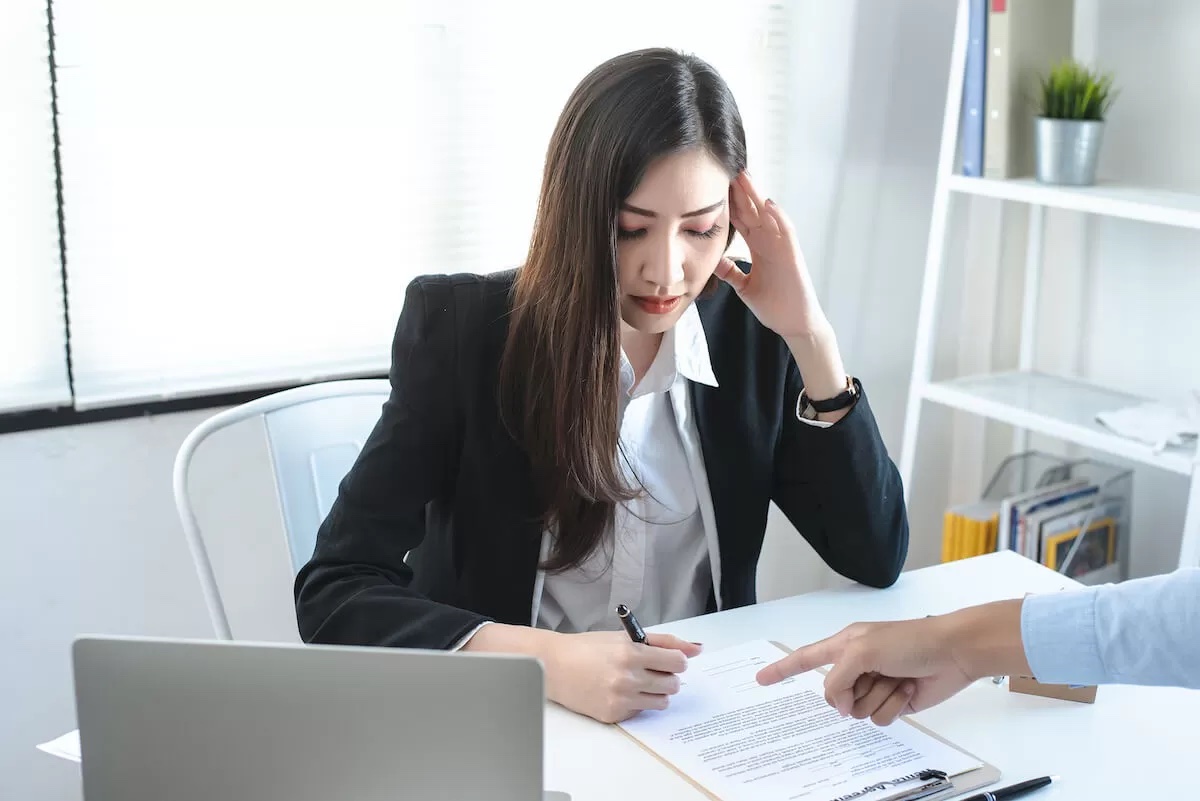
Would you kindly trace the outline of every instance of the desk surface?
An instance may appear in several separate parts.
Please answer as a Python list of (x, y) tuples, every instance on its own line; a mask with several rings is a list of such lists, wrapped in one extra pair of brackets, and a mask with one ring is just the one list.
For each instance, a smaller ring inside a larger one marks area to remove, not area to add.
[[(1194, 722), (1200, 718), (1200, 692), (1163, 688), (1101, 686), (1094, 706), (1011, 693), (1003, 686), (984, 679), (938, 707), (913, 716), (915, 720), (998, 767), (1004, 773), (998, 786), (1046, 774), (1058, 774), (1063, 780), (1029, 798), (1048, 801), (1092, 801), (1115, 798), (1150, 798), (1184, 790), (1196, 781)], [(715, 649), (758, 638), (773, 639), (794, 647), (820, 639), (855, 621), (910, 618), (951, 611), (964, 606), (1072, 586), (1074, 582), (1009, 551), (904, 573), (894, 586), (884, 591), (853, 585), (682, 621), (661, 628)], [(550, 705), (546, 714), (546, 789), (569, 791), (573, 801), (610, 801), (617, 798), (700, 801), (706, 797), (631, 741), (621, 731)]]

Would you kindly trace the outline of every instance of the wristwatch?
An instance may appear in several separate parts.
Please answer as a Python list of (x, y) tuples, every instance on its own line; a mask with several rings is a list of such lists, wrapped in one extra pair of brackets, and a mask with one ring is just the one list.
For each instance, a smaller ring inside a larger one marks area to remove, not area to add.
[(852, 406), (856, 401), (859, 395), (855, 382), (851, 377), (847, 375), (845, 388), (839, 393), (831, 398), (819, 400), (808, 399), (807, 388), (802, 388), (797, 400), (797, 408), (796, 413), (798, 418), (809, 420), (816, 420), (818, 413), (836, 411)]

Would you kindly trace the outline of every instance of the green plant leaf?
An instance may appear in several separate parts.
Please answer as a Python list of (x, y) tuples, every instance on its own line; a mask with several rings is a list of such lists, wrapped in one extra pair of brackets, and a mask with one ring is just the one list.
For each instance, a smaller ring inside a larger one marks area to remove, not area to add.
[(1040, 116), (1051, 118), (1089, 120), (1103, 120), (1116, 95), (1113, 89), (1113, 77), (1109, 74), (1101, 74), (1069, 58), (1051, 67), (1048, 74), (1038, 76), (1040, 92), (1037, 110)]

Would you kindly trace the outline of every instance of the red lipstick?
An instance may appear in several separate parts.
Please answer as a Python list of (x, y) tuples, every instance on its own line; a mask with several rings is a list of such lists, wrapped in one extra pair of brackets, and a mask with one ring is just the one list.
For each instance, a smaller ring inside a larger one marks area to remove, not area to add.
[(666, 314), (675, 309), (681, 300), (682, 296), (666, 297), (649, 297), (635, 296), (634, 299), (642, 309), (649, 313), (661, 315)]

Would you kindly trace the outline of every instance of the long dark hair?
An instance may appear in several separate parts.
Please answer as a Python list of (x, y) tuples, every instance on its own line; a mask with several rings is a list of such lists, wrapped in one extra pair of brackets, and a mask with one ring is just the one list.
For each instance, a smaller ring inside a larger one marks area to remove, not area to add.
[(727, 169), (731, 178), (746, 168), (745, 137), (741, 117), (730, 90), (718, 73), (701, 59), (667, 49), (648, 49), (622, 54), (598, 66), (577, 85), (560, 116), (547, 150), (539, 203), (528, 255), (515, 280), (509, 331), (500, 369), (500, 411), (505, 424), (526, 450), (553, 543), (545, 568), (554, 572), (578, 565), (602, 540), (613, 519), (615, 505), (638, 494), (624, 482), (618, 461), (619, 435), (618, 406), (620, 347), (619, 277), (616, 254), (619, 207), (635, 190), (650, 165), (662, 156), (701, 147)]

